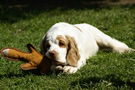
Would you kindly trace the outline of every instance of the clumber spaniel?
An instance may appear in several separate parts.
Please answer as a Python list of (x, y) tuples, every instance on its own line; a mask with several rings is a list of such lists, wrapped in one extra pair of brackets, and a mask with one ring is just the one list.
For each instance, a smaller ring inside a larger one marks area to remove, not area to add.
[(76, 71), (86, 64), (86, 59), (93, 56), (98, 52), (100, 48), (106, 48), (106, 47), (112, 50), (112, 51), (120, 53), (120, 54), (125, 53), (128, 51), (132, 51), (133, 49), (130, 48), (125, 44), (115, 39), (114, 39), (107, 35), (102, 32), (96, 28), (88, 24), (76, 24), (74, 25), (62, 22), (58, 23), (57, 23), (50, 28), (43, 38), (43, 39), (40, 46), (41, 48), (41, 52), (42, 54), (47, 56), (52, 62), (51, 70), (61, 70), (69, 74), (75, 73)]

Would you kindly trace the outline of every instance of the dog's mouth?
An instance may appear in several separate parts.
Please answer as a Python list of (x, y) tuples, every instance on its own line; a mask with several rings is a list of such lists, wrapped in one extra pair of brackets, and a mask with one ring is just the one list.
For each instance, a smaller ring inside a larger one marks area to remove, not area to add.
[(58, 59), (58, 57), (53, 57), (46, 55), (51, 61), (52, 64), (54, 65), (58, 65), (63, 66), (67, 64), (63, 62), (60, 62)]
[(51, 63), (54, 65), (59, 65), (63, 66), (67, 64), (65, 63), (63, 63), (58, 61), (54, 59), (51, 59)]

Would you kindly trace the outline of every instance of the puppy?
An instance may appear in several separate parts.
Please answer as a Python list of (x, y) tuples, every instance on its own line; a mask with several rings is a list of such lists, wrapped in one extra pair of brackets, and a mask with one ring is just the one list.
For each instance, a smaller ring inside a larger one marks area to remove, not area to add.
[(133, 49), (129, 48), (126, 44), (114, 39), (107, 35), (102, 32), (96, 28), (88, 24), (76, 24), (74, 25), (62, 22), (58, 23), (57, 23), (50, 28), (43, 38), (43, 39), (40, 46), (42, 54), (47, 56), (52, 62), (51, 70), (54, 71), (54, 70), (58, 71), (61, 70), (69, 74), (75, 73), (76, 71), (86, 64), (86, 59), (87, 59), (93, 56), (98, 52), (100, 48), (106, 48), (112, 50), (113, 52), (117, 52), (121, 54), (124, 53), (126, 53), (128, 51), (133, 51)]

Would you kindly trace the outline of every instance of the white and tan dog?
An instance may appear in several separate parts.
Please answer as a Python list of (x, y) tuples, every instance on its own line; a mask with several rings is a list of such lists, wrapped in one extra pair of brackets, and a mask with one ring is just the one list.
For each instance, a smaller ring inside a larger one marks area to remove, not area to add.
[(102, 32), (96, 28), (88, 24), (76, 24), (74, 25), (62, 22), (54, 25), (50, 28), (43, 38), (42, 42), (41, 43), (41, 53), (45, 55), (52, 60), (53, 64), (51, 67), (51, 70), (62, 70), (67, 73), (70, 74), (75, 73), (81, 67), (86, 64), (86, 59), (88, 59), (90, 57), (95, 55), (99, 50), (99, 48), (110, 48), (112, 51), (117, 52), (121, 54), (126, 52), (129, 51), (134, 50), (130, 48), (125, 44), (115, 39), (114, 39), (107, 35)]

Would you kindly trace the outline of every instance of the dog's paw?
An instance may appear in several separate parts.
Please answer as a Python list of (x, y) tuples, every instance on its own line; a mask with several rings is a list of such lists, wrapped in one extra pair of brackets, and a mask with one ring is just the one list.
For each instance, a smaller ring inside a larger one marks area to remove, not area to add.
[(56, 66), (56, 68), (55, 69), (59, 71), (62, 71), (63, 69), (63, 67), (61, 66)]
[(113, 51), (121, 54), (125, 54), (132, 51), (131, 50), (131, 49), (127, 47), (126, 48), (120, 47), (116, 47), (118, 48), (114, 48)]
[(67, 73), (68, 74), (72, 74), (76, 72), (77, 71), (77, 67), (68, 66), (64, 66), (63, 71)]
[(50, 71), (57, 71), (55, 72), (62, 71), (63, 71), (63, 67), (62, 66), (52, 65), (50, 69), (52, 70)]

